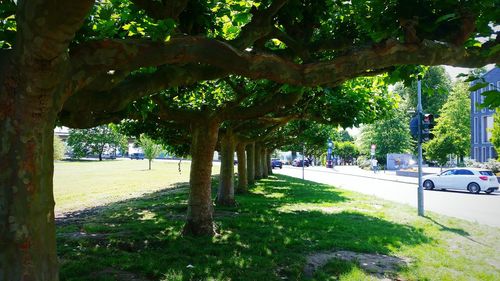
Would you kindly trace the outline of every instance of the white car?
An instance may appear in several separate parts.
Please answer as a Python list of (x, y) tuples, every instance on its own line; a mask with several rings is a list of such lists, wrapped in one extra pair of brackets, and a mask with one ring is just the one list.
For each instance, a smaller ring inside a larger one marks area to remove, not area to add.
[(472, 193), (479, 193), (481, 190), (488, 194), (492, 193), (494, 191), (499, 189), (499, 183), (495, 174), (491, 170), (476, 168), (455, 168), (446, 170), (439, 174), (424, 176), (423, 179), (423, 187), (426, 189), (452, 189), (467, 190)]

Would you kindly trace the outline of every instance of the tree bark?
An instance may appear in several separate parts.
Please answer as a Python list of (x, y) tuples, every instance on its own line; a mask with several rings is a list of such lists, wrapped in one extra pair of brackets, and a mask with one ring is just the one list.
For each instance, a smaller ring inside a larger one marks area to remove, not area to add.
[(234, 206), (236, 202), (234, 196), (234, 163), (235, 141), (232, 132), (228, 129), (226, 133), (222, 136), (221, 141), (221, 159), (220, 174), (219, 187), (216, 201), (217, 205), (226, 206)]
[(267, 148), (263, 147), (262, 148), (261, 152), (262, 166), (263, 178), (268, 178), (269, 174), (268, 165), (269, 167), (267, 160)]
[(24, 80), (26, 73), (34, 70), (21, 71), (12, 65), (8, 67), (0, 66), (0, 206), (0, 280), (58, 280), (58, 262), (56, 252), (53, 187), (53, 134), (57, 107), (53, 104), (60, 104), (60, 96), (57, 91), (55, 80), (47, 80), (43, 81), (45, 88), (34, 87), (36, 82), (31, 79)]
[(266, 159), (268, 174), (271, 175), (273, 174), (272, 168), (271, 157), (271, 151), (265, 150), (267, 151), (266, 155)]
[(255, 143), (255, 154), (254, 152), (255, 158), (255, 180), (258, 180), (262, 178), (263, 176), (262, 165), (261, 148), (261, 144), (259, 143)]
[(192, 155), (190, 178), (190, 192), (188, 202), (187, 221), (183, 231), (184, 235), (200, 236), (207, 235), (211, 236), (216, 233), (213, 221), (213, 206), (211, 196), (211, 177), (213, 156), (216, 144), (220, 122), (208, 119), (210, 120), (201, 121), (191, 124), (192, 130), (191, 157)]
[(247, 158), (247, 176), (248, 184), (252, 186), (255, 182), (255, 143), (252, 142), (246, 146)]
[(244, 193), (248, 192), (248, 186), (247, 169), (246, 164), (247, 162), (245, 150), (245, 143), (243, 143), (239, 142), (236, 147), (238, 163), (238, 180), (237, 193), (241, 194)]

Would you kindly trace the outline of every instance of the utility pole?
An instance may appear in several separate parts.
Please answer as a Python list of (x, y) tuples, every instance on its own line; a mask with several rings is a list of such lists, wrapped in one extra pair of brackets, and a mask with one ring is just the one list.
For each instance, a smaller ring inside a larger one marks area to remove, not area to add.
[(419, 74), (418, 79), (418, 85), (417, 94), (418, 98), (417, 111), (418, 121), (419, 119), (418, 126), (418, 216), (424, 216), (423, 188), (422, 181), (422, 141), (423, 143), (422, 134), (422, 122), (423, 112), (421, 100), (421, 77)]

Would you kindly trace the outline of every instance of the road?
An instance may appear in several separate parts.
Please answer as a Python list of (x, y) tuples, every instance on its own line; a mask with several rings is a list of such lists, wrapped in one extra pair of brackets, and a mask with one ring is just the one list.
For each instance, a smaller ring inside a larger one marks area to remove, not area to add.
[[(341, 188), (375, 196), (392, 201), (411, 205), (417, 207), (417, 178), (398, 177), (393, 174), (380, 172), (375, 175), (371, 172), (361, 170), (357, 167), (349, 166), (337, 167), (333, 170), (322, 167), (305, 167), (305, 179), (311, 181), (332, 185)], [(496, 227), (500, 227), (500, 193), (494, 193), (492, 195), (480, 194), (471, 194), (467, 192), (449, 191), (424, 190), (424, 207), (425, 211), (431, 211), (445, 215)], [(299, 178), (302, 178), (302, 168), (298, 167), (283, 166), (283, 169), (274, 169), (275, 174), (281, 174)]]

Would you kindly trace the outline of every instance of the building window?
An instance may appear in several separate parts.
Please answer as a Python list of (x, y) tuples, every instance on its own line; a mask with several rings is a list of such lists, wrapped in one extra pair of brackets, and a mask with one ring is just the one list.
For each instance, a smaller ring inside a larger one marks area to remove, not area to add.
[[(484, 102), (484, 96), (481, 94), (483, 93), (487, 91), (488, 89), (488, 87), (485, 87), (481, 89), (481, 93), (480, 99), (481, 99), (479, 103), (479, 104), (483, 104)], [(482, 108), (481, 111), (482, 112), (486, 112), (486, 108)]]
[(483, 116), (482, 119), (482, 125), (481, 123), (482, 131), (482, 143), (488, 143), (488, 121), (487, 116)]
[(486, 125), (485, 123), (486, 131), (485, 133), (486, 137), (486, 142), (490, 143), (491, 135), (492, 137), (492, 132), (491, 132), (493, 128), (493, 116), (486, 116)]
[(482, 161), (480, 162), (486, 162), (487, 157), (486, 152), (486, 147), (482, 147)]
[(478, 121), (478, 117), (474, 117), (474, 127), (473, 131), (474, 139), (474, 143), (476, 143), (477, 145), (479, 138), (479, 130)]
[(476, 160), (477, 161), (479, 161), (479, 148), (477, 147), (474, 148), (474, 153), (472, 158)]

